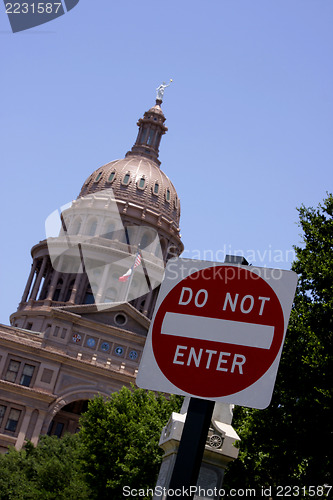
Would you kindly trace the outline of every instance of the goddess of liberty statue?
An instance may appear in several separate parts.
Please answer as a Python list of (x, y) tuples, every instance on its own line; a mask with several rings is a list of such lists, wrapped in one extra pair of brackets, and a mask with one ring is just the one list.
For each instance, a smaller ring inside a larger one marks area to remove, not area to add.
[(156, 90), (156, 100), (162, 101), (163, 100), (164, 92), (166, 87), (170, 86), (172, 79), (170, 79), (170, 83), (166, 84), (166, 82), (164, 82), (161, 84), (159, 86)]

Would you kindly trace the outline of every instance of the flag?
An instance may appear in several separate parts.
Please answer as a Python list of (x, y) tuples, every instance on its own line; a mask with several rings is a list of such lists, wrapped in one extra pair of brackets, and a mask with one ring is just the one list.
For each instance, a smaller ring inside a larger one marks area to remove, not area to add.
[(132, 274), (135, 268), (139, 266), (141, 263), (141, 255), (139, 251), (139, 249), (136, 254), (136, 257), (134, 263), (131, 268), (129, 268), (127, 272), (119, 278), (119, 281), (124, 282), (128, 281), (128, 280)]

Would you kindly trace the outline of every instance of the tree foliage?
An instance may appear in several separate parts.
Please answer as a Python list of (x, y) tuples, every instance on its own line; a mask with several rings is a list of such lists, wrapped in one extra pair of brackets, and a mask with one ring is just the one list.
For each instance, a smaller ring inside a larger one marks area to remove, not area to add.
[(333, 447), (332, 432), (332, 368), (333, 346), (333, 198), (331, 194), (316, 208), (307, 208), (303, 205), (299, 209), (299, 222), (303, 235), (303, 246), (295, 246), (296, 258), (292, 268), (299, 276), (298, 284), (271, 405), (265, 410), (256, 410), (245, 408), (236, 408), (233, 424), (241, 436), (240, 455), (228, 472), (226, 480), (229, 484), (250, 486), (293, 485), (303, 486), (332, 484), (332, 451)]
[(42, 436), (36, 449), (30, 442), (20, 452), (11, 447), (7, 454), (0, 456), (0, 500), (69, 500), (87, 500), (91, 498), (91, 493), (85, 479), (81, 462), (82, 446), (78, 436), (66, 434), (61, 440), (54, 436)]
[(117, 393), (113, 393), (106, 402), (100, 395), (90, 401), (88, 409), (81, 418), (81, 431), (75, 435), (67, 434), (62, 438), (43, 436), (36, 448), (30, 442), (19, 452), (12, 447), (6, 455), (0, 455), (0, 500), (64, 500), (123, 499), (123, 485), (138, 488), (151, 488), (155, 486), (161, 460), (162, 452), (158, 445), (161, 432), (173, 411), (179, 411), (181, 404), (181, 398), (173, 396), (167, 399), (164, 395), (137, 389), (124, 387)]
[(112, 394), (108, 400), (104, 401), (102, 397), (95, 397), (89, 404), (88, 410), (82, 417), (80, 434), (85, 450), (84, 458), (88, 481), (96, 498), (117, 500), (123, 499), (123, 487), (128, 486), (138, 488), (154, 488), (161, 461), (162, 451), (158, 445), (159, 438), (163, 427), (167, 422), (172, 412), (180, 409), (181, 401), (179, 397), (172, 396), (168, 399), (161, 394), (157, 395), (150, 391), (124, 387), (117, 393)]

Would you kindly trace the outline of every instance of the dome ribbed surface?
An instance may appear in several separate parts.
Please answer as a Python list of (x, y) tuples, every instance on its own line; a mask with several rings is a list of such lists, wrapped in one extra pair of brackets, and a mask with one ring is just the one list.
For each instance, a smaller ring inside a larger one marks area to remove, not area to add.
[(93, 172), (85, 182), (78, 197), (85, 196), (106, 189), (112, 188), (116, 199), (135, 204), (144, 208), (149, 209), (165, 217), (179, 226), (180, 212), (180, 205), (176, 190), (171, 181), (155, 162), (139, 155), (130, 155), (123, 159), (113, 161), (102, 166)]

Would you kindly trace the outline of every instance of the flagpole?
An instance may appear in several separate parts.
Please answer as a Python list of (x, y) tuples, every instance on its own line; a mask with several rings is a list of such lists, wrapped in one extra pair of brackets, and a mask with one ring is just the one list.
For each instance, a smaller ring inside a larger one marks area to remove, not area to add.
[(144, 259), (140, 251), (141, 258), (141, 262), (143, 270), (146, 280), (149, 291), (148, 293), (152, 292), (152, 288), (149, 276), (145, 263)]
[(138, 256), (140, 252), (140, 244), (139, 244), (136, 251), (134, 260), (133, 264), (131, 268), (131, 273), (129, 278), (126, 292), (125, 297), (125, 302), (128, 302), (128, 297), (129, 293), (133, 278), (135, 267), (135, 263)]

